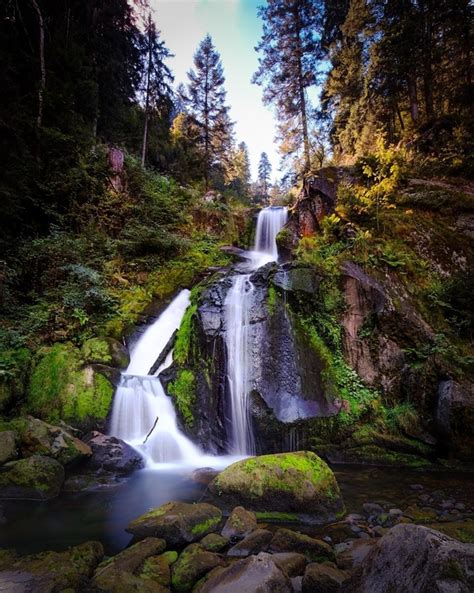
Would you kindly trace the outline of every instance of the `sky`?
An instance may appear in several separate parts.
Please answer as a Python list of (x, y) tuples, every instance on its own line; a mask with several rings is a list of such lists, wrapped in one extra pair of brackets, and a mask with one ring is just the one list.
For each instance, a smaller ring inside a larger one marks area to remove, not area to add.
[(176, 87), (180, 82), (187, 83), (187, 73), (193, 66), (193, 56), (199, 44), (208, 32), (211, 36), (216, 49), (220, 53), (226, 79), (227, 103), (231, 107), (230, 114), (235, 124), (236, 142), (245, 141), (248, 145), (252, 168), (252, 177), (256, 179), (258, 162), (261, 152), (267, 152), (273, 167), (272, 179), (278, 176), (279, 157), (275, 141), (276, 129), (272, 109), (262, 105), (262, 88), (250, 82), (253, 74), (258, 68), (258, 55), (254, 49), (261, 37), (262, 24), (257, 15), (257, 7), (262, 4), (262, 0), (151, 0), (156, 23), (168, 48), (175, 56), (168, 63), (174, 74)]

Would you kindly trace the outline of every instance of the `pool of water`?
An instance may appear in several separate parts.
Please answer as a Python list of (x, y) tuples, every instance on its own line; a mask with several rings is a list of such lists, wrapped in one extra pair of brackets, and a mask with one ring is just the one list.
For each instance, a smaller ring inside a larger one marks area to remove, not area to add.
[[(1, 501), (3, 516), (0, 523), (0, 547), (16, 549), (20, 554), (32, 553), (44, 550), (61, 550), (88, 540), (102, 541), (107, 554), (117, 553), (129, 543), (131, 536), (124, 530), (130, 521), (148, 510), (171, 500), (178, 500), (190, 502), (202, 500), (207, 487), (190, 479), (190, 471), (170, 468), (166, 470), (141, 470), (118, 486), (104, 491), (76, 494), (64, 494), (58, 498), (47, 502), (27, 501)], [(415, 501), (419, 493), (412, 485), (422, 485), (425, 490), (441, 492), (446, 498), (452, 497), (465, 504), (467, 508), (474, 508), (474, 474), (464, 474), (449, 472), (429, 473), (387, 468), (370, 468), (358, 466), (335, 466), (335, 471), (349, 512), (360, 512), (364, 502), (383, 502), (403, 509)]]

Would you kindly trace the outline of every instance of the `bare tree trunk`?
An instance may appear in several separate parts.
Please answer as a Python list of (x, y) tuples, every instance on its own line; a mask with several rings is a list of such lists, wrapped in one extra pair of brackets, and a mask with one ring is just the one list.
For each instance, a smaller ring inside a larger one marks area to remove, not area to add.
[(143, 169), (145, 167), (148, 139), (149, 113), (150, 85), (151, 72), (152, 58), (152, 51), (151, 28), (151, 15), (150, 13), (149, 18), (148, 27), (149, 25), (148, 38), (149, 46), (148, 51), (147, 82), (146, 87), (145, 110), (145, 117), (143, 138), (142, 151), (141, 164)]
[(36, 0), (30, 0), (37, 16), (39, 28), (39, 52), (40, 68), (41, 76), (38, 94), (37, 131), (41, 129), (43, 123), (44, 95), (46, 87), (46, 76), (45, 53), (45, 37), (44, 22), (41, 10)]

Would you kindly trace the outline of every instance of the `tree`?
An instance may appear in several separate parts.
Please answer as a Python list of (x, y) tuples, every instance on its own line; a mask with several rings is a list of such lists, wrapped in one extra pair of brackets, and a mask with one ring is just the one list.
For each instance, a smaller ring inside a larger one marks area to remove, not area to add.
[(185, 98), (185, 103), (200, 131), (199, 144), (203, 153), (203, 165), (206, 191), (209, 187), (211, 169), (223, 159), (231, 141), (233, 125), (228, 114), (229, 108), (225, 105), (226, 93), (224, 86), (225, 79), (219, 54), (215, 49), (210, 36), (208, 34), (200, 44), (194, 56), (194, 65), (195, 69), (188, 72), (189, 81)]
[(152, 20), (151, 13), (149, 13), (142, 39), (141, 49), (143, 65), (142, 69), (143, 77), (142, 91), (144, 95), (144, 123), (141, 161), (142, 167), (144, 167), (146, 158), (148, 143), (148, 130), (150, 118), (153, 112), (160, 112), (166, 102), (170, 100), (172, 92), (170, 85), (174, 79), (169, 69), (165, 63), (166, 58), (173, 57), (161, 39), (160, 41), (160, 32), (156, 29), (156, 25)]
[[(286, 149), (292, 153), (302, 148), (304, 156), (304, 172), (309, 171), (311, 166), (310, 127), (309, 116), (310, 108), (306, 90), (315, 84), (318, 61), (323, 56), (320, 41), (320, 32), (322, 24), (322, 9), (321, 2), (314, 0), (268, 0), (267, 5), (259, 8), (259, 15), (264, 21), (262, 39), (256, 49), (261, 55), (259, 59), (259, 67), (252, 80), (257, 84), (264, 86), (263, 100), (265, 104), (275, 104), (277, 113), (277, 117), (280, 122), (280, 135), (287, 140)], [(290, 135), (293, 141), (288, 141)]]
[(233, 152), (228, 173), (228, 182), (231, 188), (243, 197), (248, 197), (250, 193), (251, 172), (250, 171), (250, 161), (247, 146), (245, 142), (241, 142)]
[(258, 179), (264, 198), (267, 199), (268, 197), (269, 184), (272, 168), (271, 164), (266, 153), (262, 151), (258, 167)]

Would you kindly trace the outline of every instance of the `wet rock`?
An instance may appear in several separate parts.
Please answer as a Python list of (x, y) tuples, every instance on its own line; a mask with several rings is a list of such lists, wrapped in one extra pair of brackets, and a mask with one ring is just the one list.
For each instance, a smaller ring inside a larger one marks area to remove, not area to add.
[(12, 460), (16, 459), (18, 455), (17, 446), (17, 440), (18, 436), (15, 431), (8, 430), (0, 432), (0, 465)]
[(93, 472), (86, 474), (81, 474), (70, 476), (64, 483), (62, 490), (64, 492), (72, 492), (76, 493), (81, 492), (101, 491), (108, 490), (115, 488), (123, 482), (124, 478), (111, 473), (94, 473)]
[(144, 562), (140, 572), (140, 577), (143, 579), (149, 579), (165, 587), (169, 587), (171, 583), (171, 566), (178, 560), (178, 553), (174, 551), (169, 551), (157, 556), (148, 557)]
[(232, 465), (219, 474), (209, 487), (212, 494), (228, 503), (239, 503), (250, 509), (266, 511), (300, 512), (314, 515), (322, 519), (326, 519), (343, 510), (344, 506), (338, 485), (333, 473), (324, 461), (312, 452), (298, 452), (263, 456), (242, 460)]
[(332, 548), (324, 541), (316, 539), (304, 534), (287, 529), (283, 528), (277, 530), (270, 543), (269, 549), (273, 552), (297, 552), (305, 555), (308, 560), (333, 559), (334, 555)]
[(280, 267), (273, 277), (272, 283), (286, 292), (303, 292), (313, 295), (317, 292), (322, 277), (318, 275), (313, 267), (307, 266), (295, 265), (294, 264)]
[(194, 470), (190, 477), (192, 481), (203, 485), (207, 485), (217, 476), (219, 472), (213, 468), (200, 468), (195, 470)]
[(348, 573), (339, 569), (333, 563), (325, 563), (321, 564), (315, 563), (310, 563), (306, 568), (302, 583), (302, 593), (339, 593), (342, 589), (343, 583), (347, 581), (349, 577)]
[(472, 430), (472, 426), (474, 422), (474, 384), (469, 382), (459, 383), (452, 380), (447, 380), (440, 383), (438, 389), (438, 396), (435, 416), (437, 428), (439, 432), (446, 440), (449, 446), (458, 457), (467, 461), (471, 461), (474, 450), (474, 436)]
[(257, 528), (257, 522), (255, 513), (248, 511), (239, 505), (233, 509), (226, 522), (222, 531), (222, 536), (226, 537), (232, 540), (242, 539), (252, 531)]
[(273, 532), (263, 529), (256, 529), (236, 545), (229, 549), (227, 555), (231, 557), (246, 557), (266, 550), (273, 536)]
[(125, 369), (129, 365), (130, 359), (128, 351), (126, 347), (118, 341), (112, 338), (91, 338), (84, 343), (82, 347), (82, 354), (86, 363), (96, 363), (121, 369)]
[(289, 552), (287, 553), (278, 553), (272, 554), (272, 558), (276, 565), (290, 578), (295, 577), (304, 573), (307, 562), (306, 557), (302, 554)]
[(48, 457), (40, 456), (33, 456), (29, 458), (10, 462), (0, 468), (0, 498), (32, 499), (43, 500), (55, 497), (59, 494), (65, 477), (63, 466), (57, 461)]
[(198, 503), (192, 504), (181, 502), (169, 502), (144, 514), (130, 523), (126, 530), (138, 539), (152, 536), (165, 539), (169, 546), (181, 546), (198, 541), (216, 529), (222, 518), (222, 512), (216, 507), (206, 503)]
[(467, 593), (474, 590), (474, 545), (461, 543), (429, 528), (416, 525), (397, 525), (378, 541), (373, 553), (364, 562), (362, 571), (351, 580), (350, 584), (354, 593), (390, 593), (394, 591), (410, 591), (410, 593), (441, 593), (452, 592)]
[(89, 590), (88, 583), (94, 570), (103, 557), (104, 552), (102, 546), (99, 542), (87, 542), (64, 552), (45, 552), (35, 555), (27, 556), (16, 561), (6, 569), (0, 571), (0, 591), (11, 593), (54, 593), (69, 590), (78, 591)]
[(144, 466), (144, 461), (141, 455), (129, 445), (122, 440), (112, 436), (105, 435), (99, 432), (95, 431), (88, 434), (84, 439), (86, 443), (90, 448), (92, 452), (92, 456), (83, 469), (90, 470), (108, 472), (123, 474), (128, 474)]
[(93, 587), (99, 591), (106, 591), (115, 592), (119, 584), (128, 580), (133, 581), (130, 577), (140, 568), (147, 558), (151, 556), (157, 555), (164, 551), (166, 544), (164, 540), (156, 538), (146, 538), (115, 556), (101, 564), (95, 572), (92, 583)]
[(363, 511), (365, 516), (368, 517), (376, 517), (381, 514), (385, 512), (382, 506), (376, 503), (364, 503), (363, 506)]
[(291, 583), (287, 576), (279, 569), (269, 554), (262, 553), (257, 556), (252, 556), (238, 561), (227, 568), (221, 569), (210, 575), (208, 579), (197, 589), (197, 593), (293, 593)]
[(173, 564), (171, 574), (171, 582), (174, 590), (181, 592), (185, 592), (190, 591), (195, 583), (212, 569), (218, 566), (223, 566), (225, 561), (217, 554), (206, 550), (199, 544), (192, 544), (184, 549), (177, 561)]
[(345, 570), (349, 570), (362, 564), (376, 543), (376, 539), (368, 540), (359, 540), (352, 540), (335, 546), (336, 559), (336, 563), (338, 567)]
[(199, 543), (205, 549), (209, 551), (215, 552), (219, 552), (229, 545), (229, 539), (218, 534), (210, 533), (203, 538)]

